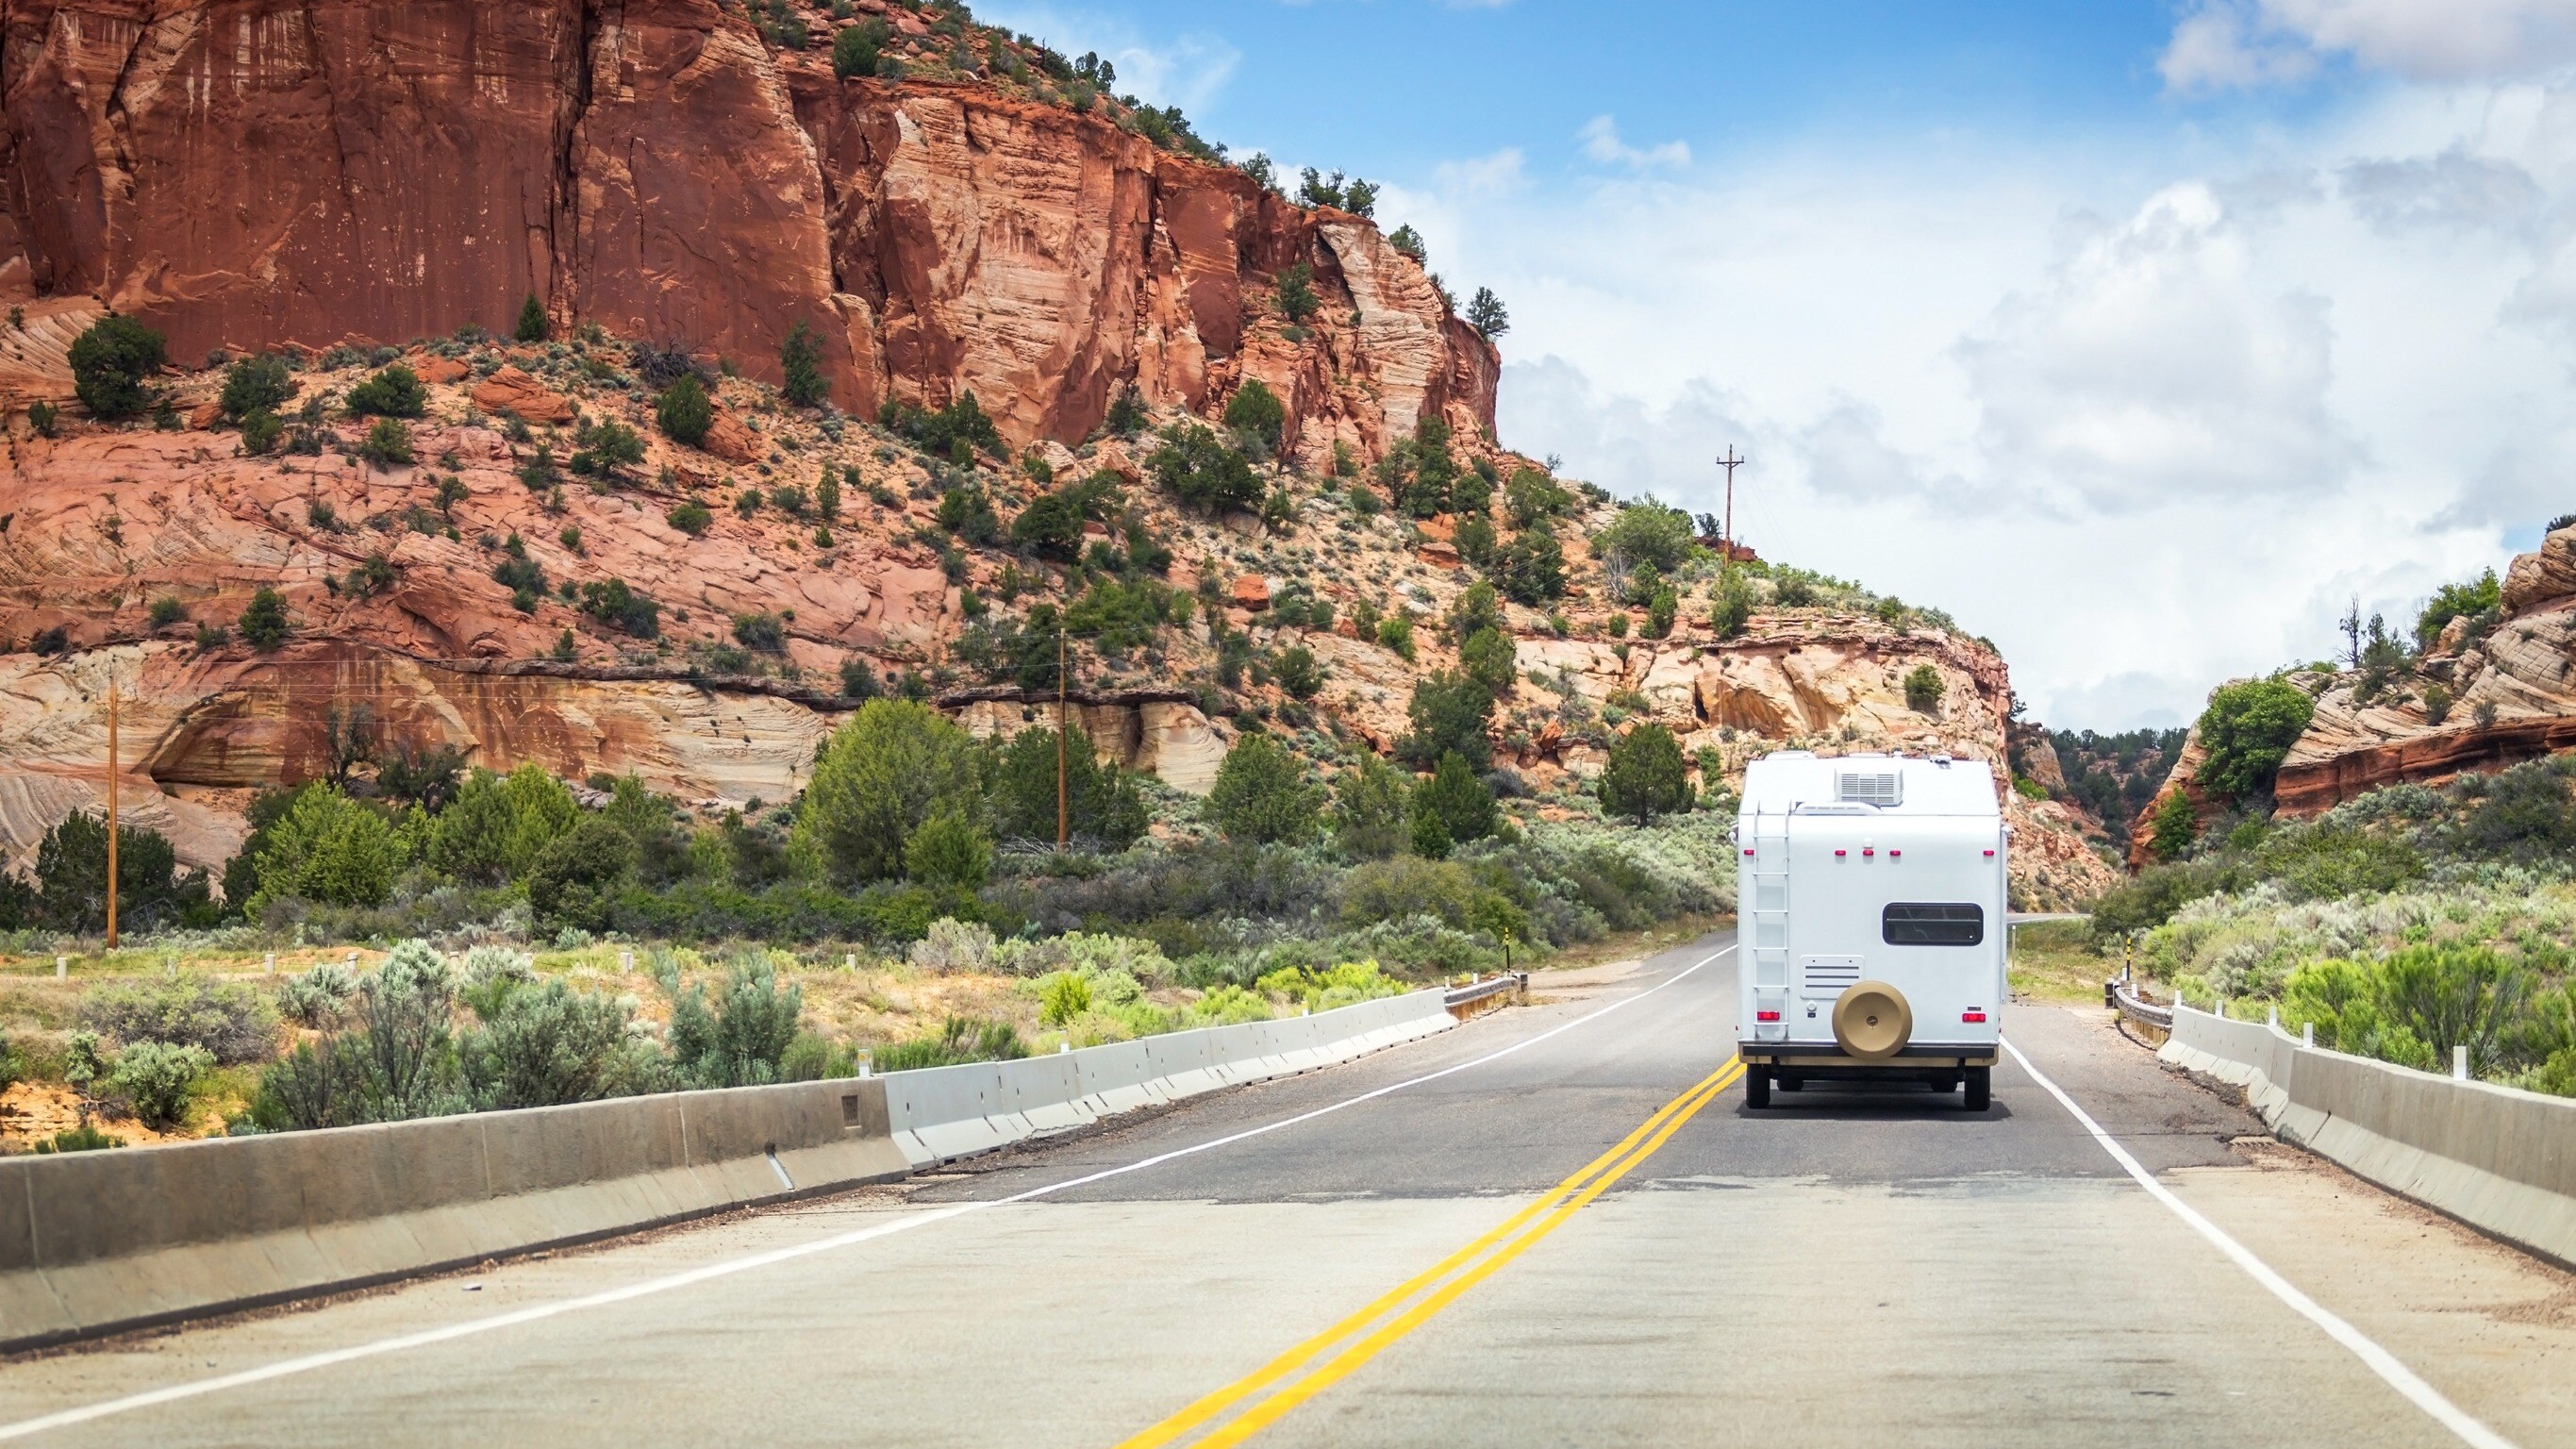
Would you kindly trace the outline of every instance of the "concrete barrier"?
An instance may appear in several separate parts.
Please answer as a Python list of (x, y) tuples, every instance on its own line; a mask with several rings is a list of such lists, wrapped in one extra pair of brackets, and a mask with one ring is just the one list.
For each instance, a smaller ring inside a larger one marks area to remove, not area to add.
[(1066, 1130), (1114, 1113), (1175, 1101), (1214, 1089), (1313, 1070), (1457, 1025), (1439, 989), (1365, 1002), (1309, 1016), (1187, 1031), (1010, 1062), (897, 1073), (884, 1078), (893, 1139), (916, 1168), (958, 1160), (1046, 1132)]
[(883, 1081), (840, 1080), (692, 1093), (125, 1150), (0, 1159), (0, 1349), (19, 1349), (363, 1286), (542, 1248), (573, 1244), (721, 1211), (904, 1176), (909, 1165), (891, 1136)]
[(2281, 1139), (2317, 1152), (2364, 1178), (2564, 1265), (2576, 1267), (2576, 1101), (2435, 1075), (2375, 1060), (2311, 1047), (2268, 1024), (2238, 1022), (2180, 1007), (2161, 1059), (2243, 1088), (2249, 1104)]
[(1207, 1091), (1329, 1064), (1454, 1025), (1437, 990), (1282, 1021), (1206, 1029), (1009, 1062), (977, 1063), (853, 1079), (639, 1097), (584, 1104), (89, 1153), (0, 1158), (0, 1351), (11, 1351), (362, 1287), (814, 1193), (903, 1178), (910, 1170)]

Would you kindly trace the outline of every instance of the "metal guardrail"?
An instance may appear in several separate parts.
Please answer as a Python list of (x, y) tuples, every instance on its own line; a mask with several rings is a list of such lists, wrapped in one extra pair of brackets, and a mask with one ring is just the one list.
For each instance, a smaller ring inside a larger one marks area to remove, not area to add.
[(1445, 994), (1445, 1004), (1452, 1009), (1471, 1004), (1502, 994), (1525, 992), (1529, 975), (1525, 972), (1499, 974), (1493, 978), (1476, 977), (1469, 984), (1449, 987)]
[(2107, 1008), (2115, 1009), (2125, 1018), (2162, 1031), (2171, 1032), (2174, 1016), (2172, 1003), (2161, 1004), (2149, 1002), (2137, 994), (2125, 967), (2123, 974), (2104, 983), (2104, 1003)]

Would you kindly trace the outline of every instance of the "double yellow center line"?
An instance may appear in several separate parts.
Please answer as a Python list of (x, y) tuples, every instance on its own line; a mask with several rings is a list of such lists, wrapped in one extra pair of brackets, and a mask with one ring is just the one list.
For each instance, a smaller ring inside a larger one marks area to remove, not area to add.
[(1118, 1449), (1151, 1449), (1176, 1442), (1213, 1423), (1217, 1425), (1195, 1440), (1200, 1447), (1240, 1444), (1353, 1371), (1445, 1309), (1468, 1290), (1530, 1248), (1659, 1149), (1679, 1128), (1740, 1076), (1742, 1063), (1731, 1057), (1715, 1071), (1662, 1108), (1606, 1152), (1522, 1208), (1498, 1226), (1321, 1333), (1296, 1345), (1251, 1375), (1203, 1397), (1167, 1419), (1122, 1442)]

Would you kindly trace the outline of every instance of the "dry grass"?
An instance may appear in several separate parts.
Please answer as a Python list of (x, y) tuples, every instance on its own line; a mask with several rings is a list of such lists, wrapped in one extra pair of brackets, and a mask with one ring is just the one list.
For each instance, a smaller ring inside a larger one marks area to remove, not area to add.
[(2100, 1002), (2103, 981), (2118, 968), (2116, 962), (2105, 959), (2089, 945), (2087, 924), (2077, 921), (2035, 923), (2012, 928), (2007, 977), (2016, 996), (2027, 1000)]

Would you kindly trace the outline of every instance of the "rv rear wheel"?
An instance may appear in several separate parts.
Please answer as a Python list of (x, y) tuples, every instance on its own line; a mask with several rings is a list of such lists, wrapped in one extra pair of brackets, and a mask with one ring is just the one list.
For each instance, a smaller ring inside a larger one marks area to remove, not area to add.
[(1767, 1069), (1757, 1067), (1747, 1069), (1744, 1078), (1745, 1103), (1748, 1108), (1767, 1108), (1770, 1100), (1770, 1076)]
[(1991, 1067), (1970, 1067), (1965, 1071), (1964, 1110), (1971, 1112), (1984, 1112), (1990, 1108)]

